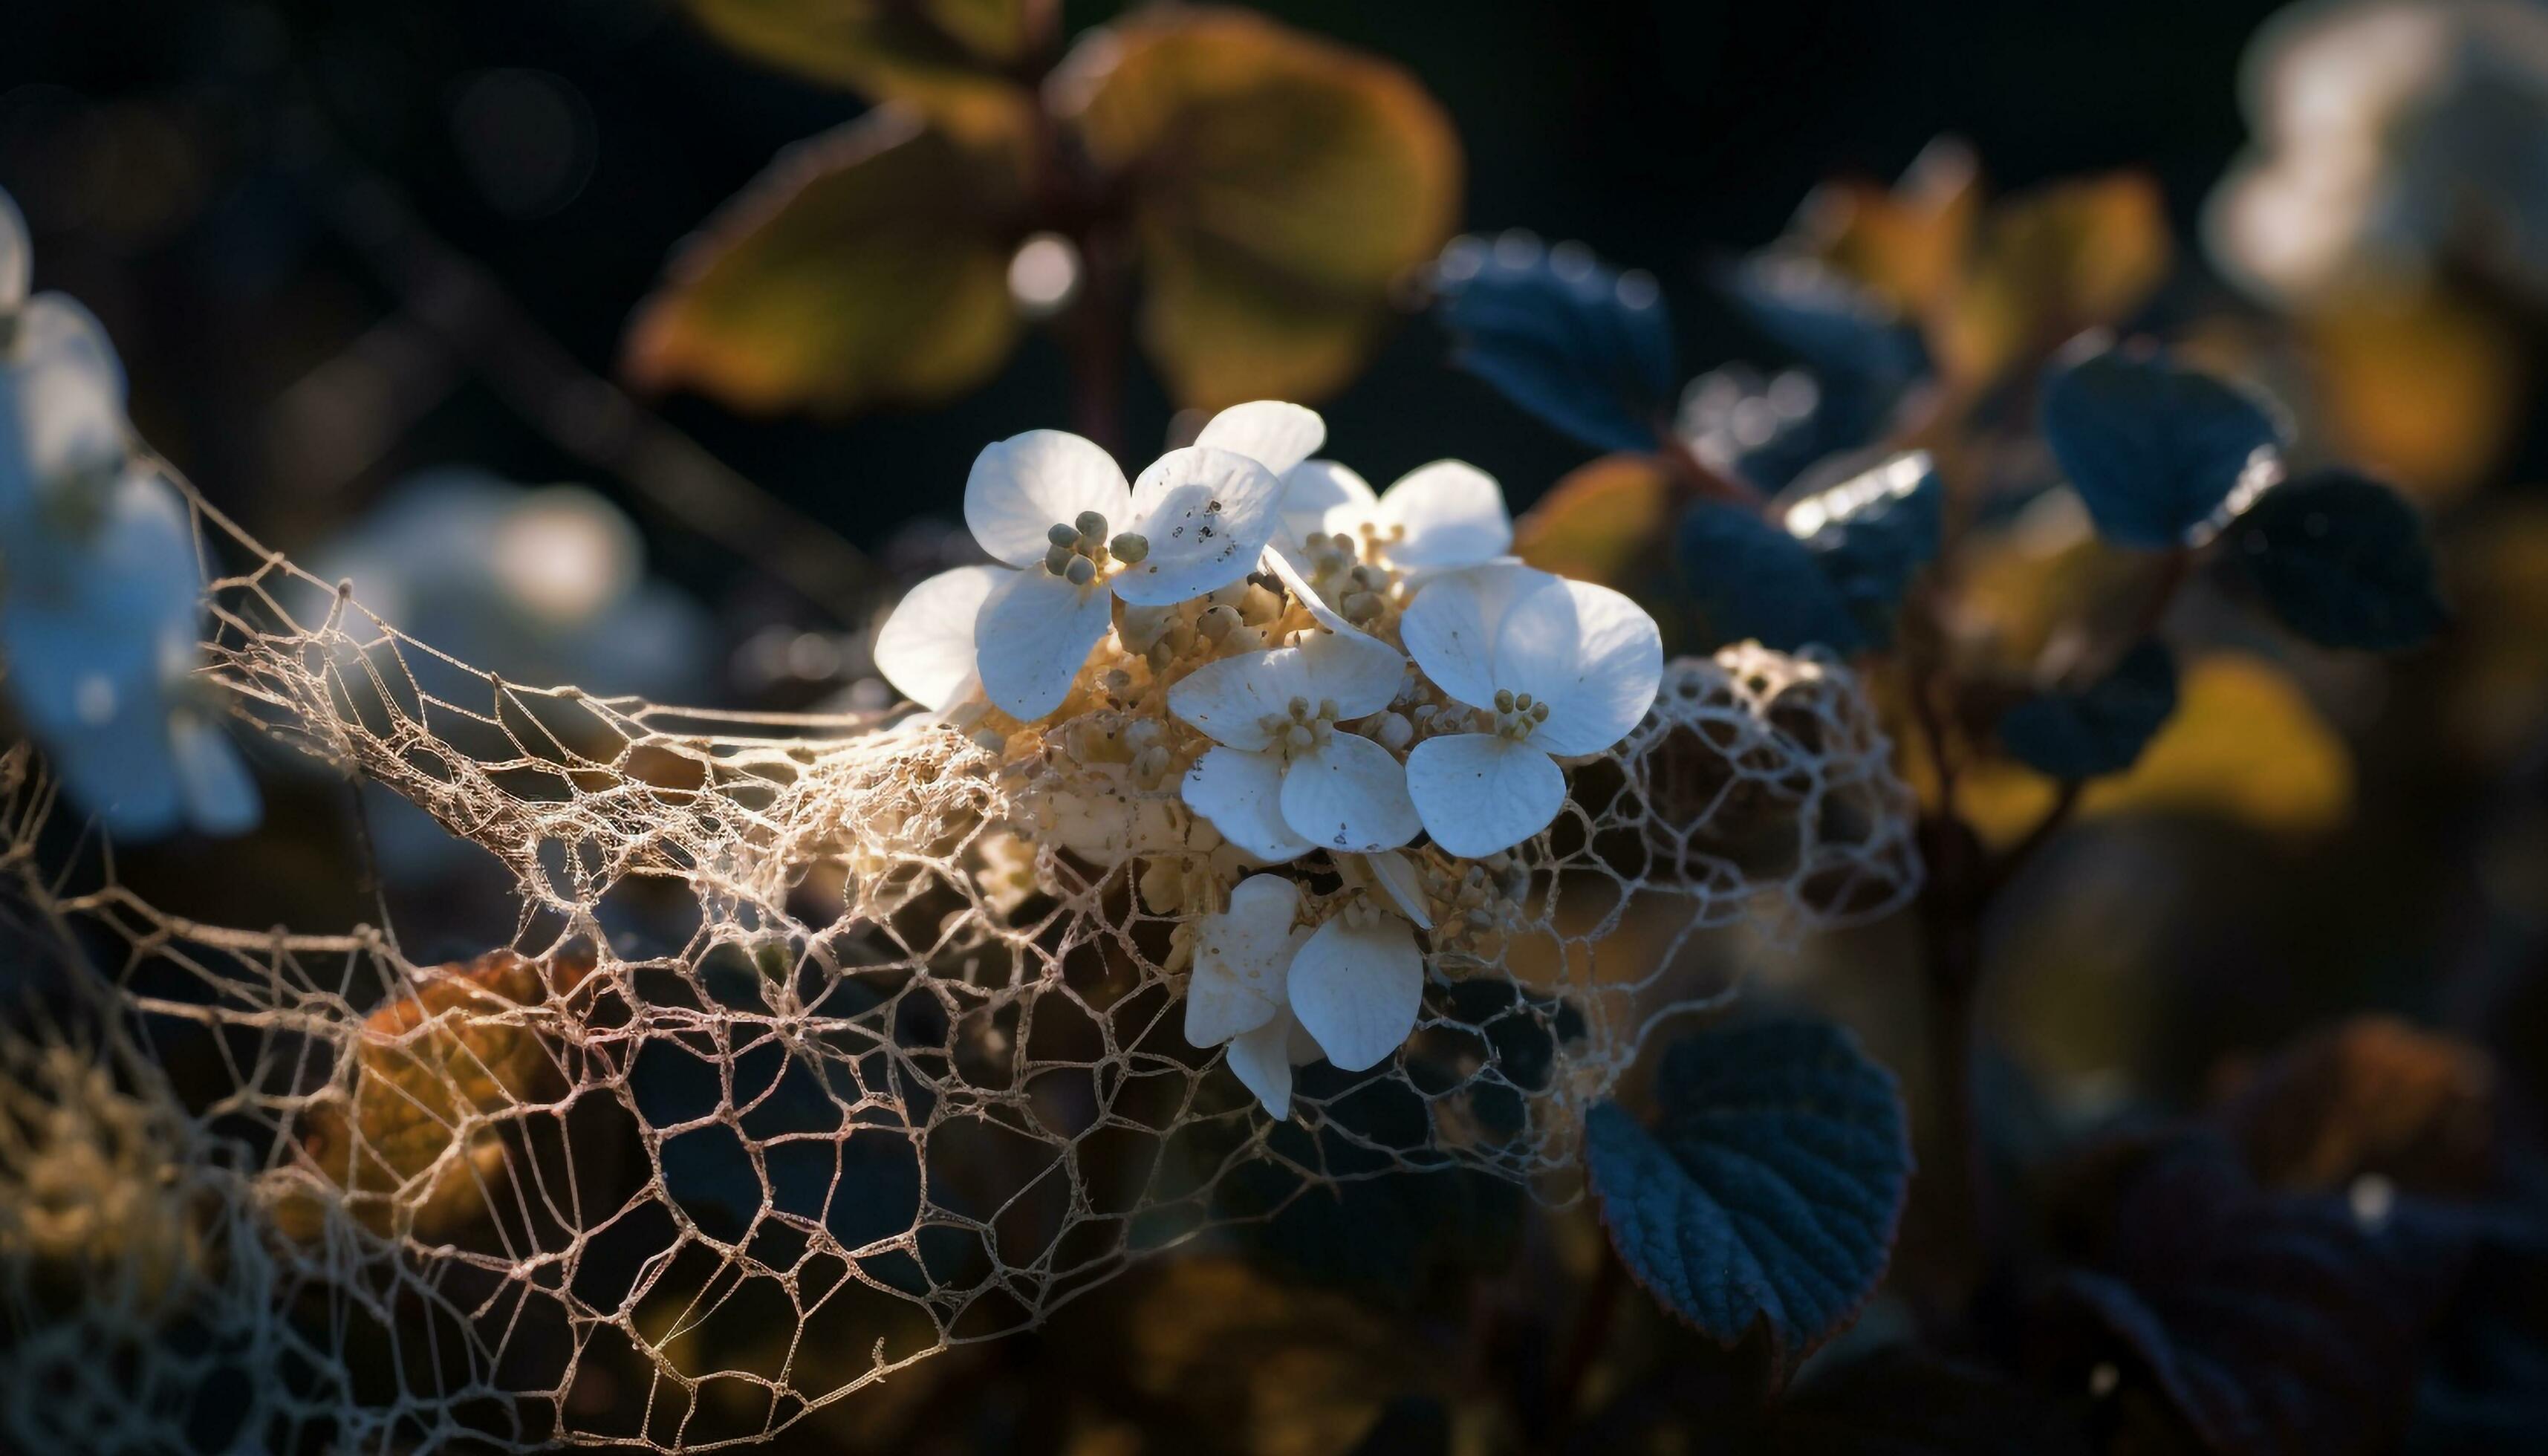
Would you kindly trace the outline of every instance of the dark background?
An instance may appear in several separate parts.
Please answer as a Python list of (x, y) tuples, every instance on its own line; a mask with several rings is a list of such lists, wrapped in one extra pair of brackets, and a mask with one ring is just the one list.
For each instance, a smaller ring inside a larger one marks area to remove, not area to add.
[[(361, 167), (384, 177), (426, 230), (483, 264), (524, 312), (589, 369), (608, 374), (630, 310), (655, 281), (669, 249), (788, 142), (855, 116), (856, 99), (769, 72), (711, 44), (668, 0), (383, 0), (368, 5), (142, 3), (21, 4), (0, 70), (0, 179), (31, 216), (39, 286), (71, 290), (100, 314), (128, 358), (142, 432), (268, 544), (302, 551), (410, 469), (467, 461), (524, 481), (584, 479), (631, 505), (662, 569), (722, 609), (738, 634), (778, 614), (824, 626), (821, 611), (774, 595), (751, 564), (563, 453), (467, 369), (402, 350), (401, 297), (328, 208), (324, 180)], [(1817, 180), (1850, 173), (1889, 179), (1941, 133), (1970, 139), (1997, 189), (2112, 166), (2140, 165), (2160, 178), (2188, 261), (2200, 200), (2244, 136), (2233, 91), (2239, 52), (2269, 4), (1533, 4), (1315, 2), (1264, 6), (1279, 17), (1406, 63), (1447, 106), (1468, 152), (1467, 226), (1580, 237), (1619, 264), (1653, 270), (1676, 306), (1687, 375), (1757, 346), (1701, 289), (1709, 259), (1768, 239)], [(914, 514), (954, 512), (965, 466), (983, 441), (1065, 418), (1059, 355), (1039, 339), (989, 388), (945, 408), (836, 421), (744, 419), (696, 397), (662, 402), (664, 416), (747, 476), (868, 548)], [(1445, 453), (1489, 463), (1520, 506), (1586, 454), (1443, 366), (1440, 337), (1420, 320), (1403, 326), (1369, 372), (1325, 410), (1334, 450), (1377, 481)], [(1163, 437), (1169, 409), (1146, 381), (1136, 388), (1134, 440)], [(1073, 30), (1119, 7), (1071, 4)]]

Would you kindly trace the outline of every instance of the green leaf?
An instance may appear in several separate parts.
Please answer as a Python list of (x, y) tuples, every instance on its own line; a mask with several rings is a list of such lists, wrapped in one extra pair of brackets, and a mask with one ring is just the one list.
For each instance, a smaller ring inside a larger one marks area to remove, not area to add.
[(798, 407), (834, 415), (880, 403), (926, 403), (964, 391), (988, 377), (1010, 353), (1018, 326), (1005, 278), (1021, 211), (1020, 134), (1000, 132), (969, 140), (897, 108), (882, 108), (839, 130), (795, 144), (676, 253), (664, 285), (642, 304), (631, 325), (623, 366), (643, 389), (694, 388), (742, 410), (771, 411)]
[(2393, 489), (2350, 471), (2329, 470), (2283, 483), (2265, 492), (2232, 527), (2230, 552), (2287, 626), (2305, 638), (2324, 646), (2385, 651), (2412, 647), (2430, 638), (2448, 618), (2437, 590), (2434, 562), (2418, 511)]
[(1363, 360), (1387, 321), (1392, 285), (1439, 250), (1457, 215), (1462, 161), (1447, 116), (1414, 79), (1397, 66), (1291, 31), (1249, 12), (1181, 7), (1150, 9), (1083, 38), (1048, 88), (1063, 119), (1074, 122), (1089, 158), (1128, 192), (1149, 281), (1140, 325), (1142, 342), (1180, 405), (1207, 410), (1257, 398), (1318, 399), (1339, 388)]
[(934, 116), (960, 117), (1014, 105), (1025, 96), (1020, 86), (1000, 73), (1021, 64), (1030, 46), (1029, 0), (686, 0), (697, 24), (721, 42), (759, 60), (817, 81), (851, 88), (873, 100), (902, 100)]
[(1765, 1330), (1774, 1362), (1783, 1373), (1854, 1320), (1885, 1269), (1912, 1168), (1904, 1112), (1893, 1076), (1866, 1056), (1850, 1034), (1828, 1024), (1788, 1021), (1717, 1027), (1671, 1048), (1657, 1081), (1660, 1123), (1649, 1131), (1613, 1102), (1596, 1105), (1587, 1122), (1587, 1168), (1611, 1238), (1631, 1272), (1667, 1309), (1721, 1345), (1733, 1347), (1757, 1329)]
[(2175, 662), (2164, 645), (2152, 638), (2138, 645), (2105, 677), (2079, 692), (2042, 692), (2015, 705), (2001, 718), (1999, 734), (2003, 747), (2022, 764), (2059, 779), (2084, 779), (2122, 773), (2131, 768), (2178, 705)]

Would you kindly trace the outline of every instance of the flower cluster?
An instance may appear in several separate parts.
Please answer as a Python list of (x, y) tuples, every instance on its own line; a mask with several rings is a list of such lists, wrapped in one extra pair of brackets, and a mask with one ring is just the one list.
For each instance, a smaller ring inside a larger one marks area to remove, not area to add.
[(196, 537), (187, 508), (171, 485), (133, 448), (122, 365), (98, 321), (75, 301), (54, 292), (28, 297), (30, 247), (15, 205), (0, 193), (0, 651), (9, 697), (25, 727), (44, 744), (71, 796), (117, 833), (145, 838), (187, 825), (212, 834), (241, 833), (259, 818), (259, 796), (195, 677), (203, 612)]
[[(1180, 916), (1179, 958), (1191, 964), (1185, 1033), (1196, 1046), (1228, 1046), (1228, 1064), (1275, 1117), (1287, 1115), (1294, 1067), (1321, 1057), (1350, 1072), (1390, 1057), (1416, 1026), (1431, 949), (1500, 925), (1529, 886), (1511, 853), (1549, 827), (1568, 795), (1563, 764), (1607, 751), (1653, 704), (1663, 667), (1657, 624), (1620, 592), (1537, 571), (1509, 557), (1511, 523), (1496, 481), (1457, 460), (1422, 466), (1381, 493), (1340, 463), (1312, 457), (1324, 441), (1324, 421), (1296, 405), (1262, 401), (1227, 410), (1131, 483), (1104, 450), (1069, 433), (1035, 430), (984, 449), (966, 485), (966, 522), (997, 565), (957, 568), (916, 586), (879, 632), (875, 660), (895, 686), (995, 753), (1017, 784), (1018, 834), (1108, 863), (1149, 856), (1139, 892), (1154, 910)], [(1011, 895), (1014, 865), (987, 866)]]

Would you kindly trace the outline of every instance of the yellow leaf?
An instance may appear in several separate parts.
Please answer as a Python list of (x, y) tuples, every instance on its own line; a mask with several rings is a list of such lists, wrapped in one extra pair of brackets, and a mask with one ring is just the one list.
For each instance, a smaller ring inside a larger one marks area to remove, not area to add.
[(1995, 205), (1986, 218), (1965, 285), (1936, 342), (1950, 375), (1968, 384), (1987, 383), (2013, 367), (2042, 356), (2084, 328), (2120, 322), (2136, 312), (2165, 278), (2172, 263), (2173, 245), (2156, 181), (2138, 172), (2120, 172), (2058, 182)]
[[(538, 1100), (555, 1090), (556, 1069), (537, 1030), (521, 1012), (542, 1002), (547, 986), (568, 991), (592, 968), (590, 959), (563, 954), (545, 963), (500, 950), (468, 963), (441, 966), (371, 1014), (359, 1031), (348, 1096), (315, 1103), (305, 1118), (303, 1148), (365, 1226), (384, 1232), (395, 1226), (401, 1206), (412, 1211), (418, 1231), (429, 1235), (467, 1222), (485, 1207), (484, 1183), (502, 1175), (502, 1142), (485, 1126), (475, 1130), (465, 1157), (446, 1158), (468, 1120)], [(277, 1208), (278, 1224), (297, 1236), (315, 1235), (319, 1223), (316, 1209), (295, 1198)]]
[(697, 24), (724, 44), (764, 62), (821, 82), (849, 87), (873, 100), (902, 100), (935, 117), (961, 118), (1018, 104), (1020, 85), (1002, 74), (1020, 66), (1033, 43), (1029, 22), (1030, 0), (686, 0)]
[(1021, 225), (1026, 115), (1018, 111), (994, 128), (960, 134), (888, 106), (839, 130), (791, 146), (677, 252), (664, 285), (640, 306), (627, 342), (624, 367), (643, 388), (693, 387), (736, 409), (766, 412), (797, 407), (834, 414), (879, 403), (926, 403), (963, 391), (987, 378), (1008, 356), (1019, 325), (1005, 283), (1010, 253)]
[(1833, 182), (1816, 188), (1800, 208), (1791, 228), (1804, 246), (1911, 317), (1929, 317), (1945, 306), (1961, 284), (1980, 208), (1981, 188), (1978, 166), (1968, 145), (1943, 136), (1927, 145), (1891, 189), (1864, 181)]
[(2446, 292), (2404, 293), (2383, 291), (2344, 299), (2313, 313), (2303, 323), (2316, 357), (2328, 453), (2379, 471), (2429, 502), (2462, 498), (2486, 477), (2509, 444), (2528, 393), (2520, 339), (2503, 316)]
[(1525, 562), (1552, 573), (1625, 590), (1642, 574), (1640, 569), (1668, 539), (1674, 499), (1674, 483), (1655, 459), (1642, 455), (1615, 454), (1590, 462), (1567, 475), (1515, 522), (1513, 550)]
[[(2090, 781), (2079, 803), (2080, 816), (2139, 813), (2222, 817), (2270, 833), (2298, 836), (2321, 832), (2340, 825), (2351, 813), (2354, 783), (2351, 750), (2292, 680), (2268, 662), (2243, 653), (2224, 652), (2196, 659), (2181, 673), (2178, 711), (2151, 741), (2133, 770), (2123, 775)], [(1957, 808), (1987, 843), (2004, 848), (2024, 837), (2051, 806), (2057, 790), (2053, 780), (1995, 756), (1967, 763), (1957, 779)], [(1926, 803), (1935, 803), (1935, 779), (1912, 730), (1903, 730), (1902, 767)]]
[(1092, 162), (1129, 188), (1149, 278), (1141, 339), (1180, 405), (1208, 410), (1254, 398), (1317, 399), (1343, 385), (1386, 325), (1391, 288), (1404, 273), (1435, 255), (1456, 222), (1462, 164), (1448, 119), (1421, 86), (1398, 66), (1288, 30), (1249, 12), (1178, 7), (1148, 10), (1085, 38), (1053, 80), (1058, 111), (1075, 123)]

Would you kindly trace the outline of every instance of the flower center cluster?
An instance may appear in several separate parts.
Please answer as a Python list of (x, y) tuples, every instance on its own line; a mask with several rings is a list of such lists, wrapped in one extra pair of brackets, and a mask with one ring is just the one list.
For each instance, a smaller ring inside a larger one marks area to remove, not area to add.
[(1323, 748), (1332, 740), (1339, 709), (1334, 698), (1322, 698), (1314, 706), (1306, 696), (1296, 695), (1289, 700), (1288, 713), (1268, 713), (1260, 717), (1259, 725), (1287, 760), (1296, 755)]
[(1108, 536), (1109, 522), (1101, 511), (1081, 511), (1074, 522), (1053, 524), (1046, 534), (1050, 544), (1045, 559), (1046, 570), (1081, 588), (1093, 584), (1110, 559), (1132, 566), (1147, 558), (1149, 544), (1144, 536), (1129, 531)]
[[(1351, 535), (1338, 533), (1311, 535), (1304, 546), (1311, 563), (1311, 579), (1326, 598), (1336, 603), (1336, 610), (1349, 621), (1366, 627), (1383, 615), (1394, 577), (1388, 569), (1362, 561), (1363, 552)], [(1368, 525), (1364, 534), (1376, 540), (1384, 540)], [(1404, 526), (1397, 526), (1389, 536), (1404, 537)]]
[(1495, 722), (1493, 731), (1497, 737), (1517, 741), (1526, 740), (1538, 725), (1545, 722), (1551, 713), (1550, 705), (1543, 701), (1536, 701), (1529, 692), (1516, 693), (1509, 689), (1499, 689), (1495, 695)]

